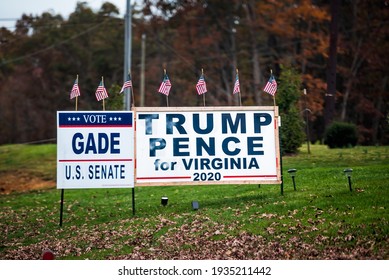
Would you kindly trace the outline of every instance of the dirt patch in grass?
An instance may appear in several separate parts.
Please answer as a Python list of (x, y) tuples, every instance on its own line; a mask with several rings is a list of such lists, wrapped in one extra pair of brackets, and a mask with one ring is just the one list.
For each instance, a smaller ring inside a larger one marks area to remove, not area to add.
[(19, 171), (14, 172), (0, 172), (0, 194), (9, 194), (13, 192), (25, 192), (33, 190), (47, 189), (55, 186), (56, 182), (49, 180), (45, 180), (35, 176), (27, 172)]

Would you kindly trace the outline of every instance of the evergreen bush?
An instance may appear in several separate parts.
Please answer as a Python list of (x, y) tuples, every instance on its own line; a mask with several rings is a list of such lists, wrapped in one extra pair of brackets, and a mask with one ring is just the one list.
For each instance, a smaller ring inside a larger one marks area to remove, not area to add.
[(282, 153), (293, 154), (298, 152), (298, 148), (303, 144), (305, 138), (304, 127), (302, 117), (299, 111), (298, 104), (301, 94), (301, 78), (299, 73), (294, 69), (290, 67), (281, 67), (282, 70), (276, 95), (276, 101), (279, 108), (279, 113), (281, 117), (281, 125), (280, 132)]
[(341, 122), (333, 122), (328, 128), (325, 133), (324, 142), (330, 148), (336, 148), (353, 147), (357, 144), (358, 138), (357, 129), (355, 125), (353, 124)]

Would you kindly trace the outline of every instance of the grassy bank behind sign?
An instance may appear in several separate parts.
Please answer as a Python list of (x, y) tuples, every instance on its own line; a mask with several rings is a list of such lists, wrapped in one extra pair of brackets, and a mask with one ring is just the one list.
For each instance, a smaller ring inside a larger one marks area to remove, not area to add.
[[(136, 187), (137, 215), (132, 217), (131, 204), (131, 189), (106, 189), (68, 190), (65, 195), (64, 227), (58, 228), (60, 191), (55, 189), (56, 149), (55, 145), (28, 146), (24, 145), (8, 145), (0, 147), (0, 176), (1, 188), (9, 188), (14, 185), (38, 182), (49, 182), (46, 189), (0, 195), (0, 259), (40, 259), (43, 250), (48, 248), (54, 251), (58, 259), (369, 259), (389, 259), (389, 171), (389, 147), (357, 147), (350, 149), (329, 149), (325, 146), (313, 145), (311, 155), (306, 154), (306, 147), (302, 148), (299, 155), (283, 158), (284, 178), (284, 195), (280, 196), (280, 189), (275, 185), (234, 185), (194, 186)], [(349, 167), (353, 169), (352, 181), (353, 191), (349, 191), (348, 182), (342, 170)], [(291, 168), (297, 168), (296, 192), (286, 171)], [(199, 201), (199, 211), (192, 211), (191, 204), (193, 200)], [(167, 207), (161, 206), (161, 196), (167, 196), (169, 200)], [(20, 173), (24, 176), (10, 176)]]

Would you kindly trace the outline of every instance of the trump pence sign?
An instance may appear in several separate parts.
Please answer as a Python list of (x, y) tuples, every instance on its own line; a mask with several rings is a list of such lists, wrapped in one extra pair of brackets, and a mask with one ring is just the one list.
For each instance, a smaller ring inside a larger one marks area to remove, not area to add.
[(57, 189), (88, 188), (121, 188), (134, 187), (134, 141), (133, 112), (114, 111), (106, 112), (77, 111), (75, 112), (66, 111), (62, 112), (57, 112)]
[(281, 182), (280, 175), (278, 129), (278, 107), (191, 107), (161, 108), (136, 108), (136, 170), (135, 181), (137, 186), (148, 185), (231, 184), (239, 183), (243, 184), (258, 183), (277, 184)]

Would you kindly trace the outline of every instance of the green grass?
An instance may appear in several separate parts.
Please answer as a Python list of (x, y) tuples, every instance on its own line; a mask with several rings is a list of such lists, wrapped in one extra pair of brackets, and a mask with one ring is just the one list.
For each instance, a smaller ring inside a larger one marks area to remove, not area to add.
[(56, 169), (56, 144), (48, 144), (46, 145), (6, 145), (0, 147), (0, 172), (8, 171), (21, 170), (26, 170), (35, 174), (52, 179), (55, 179)]
[[(280, 185), (237, 185), (142, 187), (135, 189), (136, 201), (136, 216), (132, 215), (131, 189), (95, 189), (65, 190), (65, 198), (63, 227), (59, 227), (60, 191), (55, 189), (0, 195), (0, 259), (37, 259), (44, 248), (52, 248), (60, 259), (155, 258), (201, 258), (200, 251), (204, 251), (208, 258), (242, 258), (319, 259), (336, 258), (389, 259), (389, 223), (389, 147), (358, 147), (347, 149), (329, 149), (325, 146), (312, 145), (310, 155), (303, 146), (298, 156), (283, 156), (284, 194), (280, 194)], [(56, 145), (8, 145), (0, 147), (0, 183), (2, 174), (22, 169), (32, 175), (55, 180)], [(349, 191), (348, 181), (342, 171), (348, 167), (353, 168), (352, 184), (353, 192)], [(297, 190), (293, 190), (292, 180), (286, 172), (290, 168), (297, 168), (296, 184)], [(191, 211), (191, 200), (198, 200), (201, 208), (197, 211)], [(159, 204), (162, 196), (169, 196), (168, 206), (164, 207)], [(263, 248), (259, 255), (257, 247)]]

